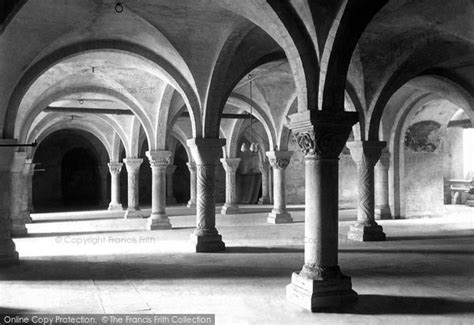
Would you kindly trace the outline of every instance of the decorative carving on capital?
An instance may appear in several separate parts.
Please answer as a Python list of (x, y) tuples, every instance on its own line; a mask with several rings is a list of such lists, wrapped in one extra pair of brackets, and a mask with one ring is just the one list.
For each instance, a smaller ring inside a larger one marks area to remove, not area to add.
[(127, 172), (130, 173), (138, 173), (140, 167), (143, 161), (143, 159), (139, 158), (127, 158), (123, 160), (126, 166)]
[(314, 156), (320, 159), (334, 159), (338, 158), (345, 144), (350, 133), (350, 129), (345, 128), (342, 126), (339, 130), (336, 126), (330, 130), (325, 128), (319, 128), (315, 127), (315, 130), (313, 130), (294, 132), (294, 135), (298, 144), (305, 156)]
[(110, 174), (114, 176), (119, 175), (122, 169), (123, 165), (123, 163), (113, 162), (109, 163), (108, 164)]
[(156, 167), (167, 168), (167, 167), (171, 162), (171, 157), (172, 153), (169, 151), (147, 151), (146, 154), (149, 160), (151, 168)]
[(290, 162), (290, 158), (284, 157), (286, 158), (270, 158), (269, 161), (272, 168), (277, 169), (281, 169), (279, 170), (285, 169), (287, 168)]

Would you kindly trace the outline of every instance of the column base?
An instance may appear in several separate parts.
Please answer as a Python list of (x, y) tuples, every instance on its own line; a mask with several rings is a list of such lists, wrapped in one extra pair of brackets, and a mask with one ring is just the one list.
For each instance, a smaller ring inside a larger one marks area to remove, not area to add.
[(188, 201), (187, 206), (189, 208), (196, 208), (196, 202), (190, 201)]
[(221, 214), (225, 215), (234, 214), (239, 214), (240, 212), (240, 210), (237, 204), (231, 204), (225, 203), (223, 207), (221, 209)]
[(271, 201), (269, 197), (262, 197), (258, 200), (258, 204), (264, 205), (265, 204), (271, 204)]
[(197, 234), (195, 232), (190, 235), (191, 243), (195, 248), (195, 252), (217, 252), (225, 250), (225, 244), (222, 240), (222, 236), (218, 234)]
[(377, 220), (381, 220), (392, 219), (392, 217), (391, 212), (389, 207), (376, 207), (375, 210), (375, 219)]
[(274, 211), (270, 212), (267, 218), (267, 222), (273, 224), (293, 223), (293, 220), (290, 214), (286, 212), (282, 212), (280, 213), (273, 210)]
[(127, 209), (127, 210), (124, 216), (125, 219), (136, 219), (143, 218), (145, 217), (142, 211), (141, 210), (131, 209)]
[(359, 224), (357, 223), (350, 226), (350, 229), (347, 235), (348, 240), (357, 241), (386, 241), (386, 236), (383, 230), (382, 226), (375, 223), (372, 225)]
[(25, 223), (32, 223), (33, 221), (32, 219), (29, 211), (25, 211), (22, 216), (24, 220)]
[(152, 214), (148, 219), (146, 226), (147, 231), (148, 230), (159, 230), (170, 229), (173, 227), (172, 226), (168, 217), (166, 214)]
[(10, 231), (11, 237), (24, 237), (28, 235), (28, 231), (26, 227), (25, 228), (24, 220), (23, 223), (13, 223), (12, 222)]
[(15, 245), (11, 238), (6, 239), (0, 240), (0, 266), (5, 266), (14, 264), (18, 263), (19, 259), (19, 255), (16, 251), (15, 249)]
[(302, 274), (303, 272), (293, 272), (291, 283), (286, 288), (286, 298), (291, 302), (312, 312), (322, 311), (353, 303), (357, 300), (357, 293), (353, 290), (350, 277), (344, 275), (340, 272), (339, 267), (335, 267), (330, 273), (334, 273), (327, 277), (319, 275), (315, 279)]
[(109, 203), (108, 208), (109, 211), (122, 211), (123, 209), (123, 208), (122, 204), (118, 203)]

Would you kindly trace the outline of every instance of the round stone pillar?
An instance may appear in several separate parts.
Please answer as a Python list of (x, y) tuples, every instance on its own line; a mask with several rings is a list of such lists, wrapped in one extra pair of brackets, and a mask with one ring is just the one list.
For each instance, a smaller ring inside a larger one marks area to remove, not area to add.
[(385, 147), (382, 151), (381, 156), (375, 167), (375, 219), (391, 219), (392, 217), (390, 208), (389, 203), (389, 177), (390, 155), (389, 151)]
[[(8, 265), (16, 263), (18, 260), (18, 254), (16, 251), (15, 245), (11, 238), (9, 214), (10, 208), (11, 187), (10, 178), (10, 173), (13, 159), (14, 147), (0, 147), (0, 184), (2, 184), (0, 187), (0, 265)], [(16, 140), (0, 139), (0, 144), (12, 145), (16, 144)]]
[(358, 114), (346, 112), (337, 114), (318, 111), (308, 111), (302, 113), (292, 114), (290, 126), (298, 144), (305, 155), (305, 233), (301, 240), (304, 244), (304, 264), (300, 272), (293, 272), (291, 282), (286, 289), (286, 296), (288, 300), (302, 307), (312, 311), (335, 307), (357, 299), (357, 294), (352, 290), (351, 279), (340, 271), (338, 263), (338, 158), (351, 131), (351, 127), (358, 119)]
[(273, 193), (274, 206), (267, 219), (269, 223), (277, 224), (284, 223), (292, 223), (293, 219), (286, 209), (286, 190), (285, 170), (289, 164), (293, 152), (287, 151), (271, 151), (266, 153), (266, 154), (273, 169)]
[(221, 214), (236, 214), (241, 213), (237, 204), (236, 189), (236, 172), (240, 162), (241, 158), (227, 158), (225, 159), (220, 159), (223, 167), (226, 173), (226, 201), (224, 205), (221, 210)]
[(26, 182), (24, 182), (24, 175), (23, 175), (25, 167), (26, 152), (15, 152), (13, 158), (10, 176), (11, 193), (10, 200), (10, 215), (11, 229), (10, 229), (12, 237), (19, 237), (26, 236), (28, 232), (25, 225), (27, 221), (24, 214), (23, 207), (26, 208), (27, 198), (23, 195), (26, 191)]
[(262, 180), (262, 196), (259, 200), (258, 204), (270, 204), (269, 185), (269, 171), (270, 167), (269, 163), (266, 159), (265, 161), (260, 161), (259, 166), (260, 172), (261, 170)]
[(191, 235), (191, 239), (195, 247), (196, 252), (206, 252), (221, 251), (225, 250), (225, 245), (215, 226), (216, 222), (215, 213), (215, 172), (216, 166), (219, 161), (219, 156), (222, 151), (222, 146), (225, 145), (225, 139), (207, 138), (199, 138), (195, 139), (189, 139), (187, 142), (196, 163), (197, 173), (197, 192), (196, 215), (196, 229)]
[(147, 151), (146, 154), (149, 159), (152, 172), (152, 210), (146, 226), (148, 230), (167, 229), (171, 229), (171, 224), (166, 212), (166, 178), (167, 168), (170, 163), (172, 153), (169, 151)]
[(23, 173), (23, 187), (22, 185), (23, 190), (22, 194), (23, 198), (22, 203), (22, 214), (24, 219), (26, 223), (30, 223), (33, 221), (30, 214), (30, 204), (32, 204), (32, 197), (31, 199), (32, 191), (32, 176), (34, 172), (35, 164), (32, 163), (32, 159), (25, 159), (25, 165)]
[(195, 208), (196, 206), (196, 196), (197, 178), (197, 174), (196, 163), (194, 162), (188, 162), (187, 164), (190, 174), (190, 199), (187, 204), (188, 209), (189, 208)]
[(108, 210), (112, 211), (119, 210), (123, 210), (123, 206), (120, 202), (120, 174), (124, 163), (114, 162), (109, 162), (108, 165), (111, 178), (111, 200), (109, 204)]
[(174, 173), (177, 167), (176, 165), (168, 165), (166, 172), (166, 203), (169, 204), (174, 204), (177, 202), (175, 197), (174, 197), (173, 176)]
[(347, 147), (350, 149), (352, 158), (357, 163), (358, 177), (358, 194), (359, 198), (357, 222), (351, 226), (347, 236), (349, 240), (360, 241), (381, 241), (385, 240), (385, 234), (381, 226), (375, 222), (374, 180), (374, 167), (381, 155), (382, 150), (385, 146), (387, 142), (369, 141), (355, 141), (347, 143)]
[(142, 163), (144, 159), (138, 158), (128, 158), (123, 160), (126, 166), (127, 171), (128, 175), (127, 182), (128, 180), (128, 205), (127, 210), (125, 214), (125, 219), (138, 218), (143, 218), (144, 216), (139, 206), (139, 170)]

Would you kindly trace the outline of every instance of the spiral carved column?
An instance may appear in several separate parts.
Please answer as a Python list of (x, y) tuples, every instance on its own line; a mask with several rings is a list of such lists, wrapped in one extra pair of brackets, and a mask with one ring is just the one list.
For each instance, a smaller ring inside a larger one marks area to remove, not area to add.
[(171, 159), (171, 151), (148, 151), (146, 154), (149, 159), (152, 172), (152, 208), (151, 215), (148, 219), (147, 226), (146, 226), (148, 230), (166, 229), (171, 229), (171, 224), (166, 212), (166, 171)]
[(292, 223), (293, 219), (286, 209), (286, 187), (285, 170), (289, 164), (293, 152), (287, 151), (271, 151), (266, 153), (266, 154), (273, 169), (273, 194), (274, 206), (267, 219), (267, 222), (275, 224), (286, 223)]
[(195, 208), (196, 206), (196, 195), (197, 189), (196, 191), (197, 181), (197, 177), (196, 175), (197, 171), (195, 162), (188, 162), (187, 164), (190, 174), (190, 199), (187, 204), (188, 209), (189, 208)]
[(270, 204), (269, 185), (269, 171), (270, 167), (269, 162), (266, 160), (260, 162), (259, 167), (262, 177), (262, 196), (259, 200), (258, 204)]
[(14, 152), (13, 161), (11, 166), (10, 183), (11, 187), (10, 208), (11, 233), (12, 237), (19, 237), (26, 236), (28, 232), (25, 223), (26, 225), (27, 220), (25, 220), (24, 209), (26, 199), (23, 194), (26, 190), (26, 182), (24, 182), (24, 174), (26, 154), (25, 152)]
[(138, 158), (128, 158), (123, 160), (126, 166), (127, 171), (128, 175), (127, 182), (128, 180), (128, 205), (127, 210), (125, 214), (125, 219), (138, 218), (142, 218), (144, 217), (143, 213), (140, 209), (139, 204), (139, 170), (142, 163), (144, 159)]
[(347, 146), (350, 150), (353, 158), (357, 165), (358, 175), (358, 192), (359, 198), (357, 222), (351, 226), (347, 236), (349, 240), (360, 241), (381, 241), (385, 240), (385, 234), (381, 226), (375, 222), (374, 180), (374, 167), (381, 155), (382, 151), (386, 144), (385, 142), (371, 141), (356, 141), (347, 143)]
[(111, 177), (111, 200), (108, 207), (108, 210), (123, 210), (123, 206), (120, 202), (120, 174), (124, 163), (112, 162), (108, 163), (109, 170)]
[(219, 156), (222, 151), (222, 147), (225, 143), (225, 139), (202, 138), (200, 139), (191, 139), (187, 142), (196, 163), (197, 171), (197, 195), (196, 218), (196, 229), (191, 235), (191, 239), (195, 247), (195, 252), (208, 252), (225, 250), (225, 245), (215, 226), (216, 225), (215, 202), (215, 169), (219, 160)]
[[(14, 151), (14, 147), (0, 147), (0, 184), (3, 184), (0, 187), (0, 265), (8, 265), (16, 263), (18, 260), (18, 254), (16, 251), (15, 245), (11, 238), (9, 213), (10, 209), (11, 183), (10, 185), (10, 174)], [(16, 143), (16, 140), (0, 139), (0, 144), (7, 144), (11, 145)]]
[(375, 167), (375, 219), (391, 219), (392, 216), (389, 204), (389, 177), (390, 155), (389, 151), (385, 147), (382, 151), (381, 156)]
[(226, 201), (224, 205), (221, 210), (221, 214), (237, 214), (240, 212), (237, 204), (236, 189), (236, 172), (240, 162), (241, 158), (228, 158), (226, 159), (220, 159), (223, 167), (226, 173)]
[(309, 111), (292, 115), (290, 125), (297, 142), (305, 156), (305, 233), (301, 240), (304, 245), (304, 264), (300, 272), (293, 272), (291, 282), (286, 289), (286, 296), (288, 300), (302, 307), (312, 311), (333, 307), (355, 300), (358, 296), (352, 289), (351, 279), (342, 273), (338, 265), (338, 158), (351, 131), (352, 125), (356, 123), (358, 117), (357, 113), (328, 113), (317, 111)]

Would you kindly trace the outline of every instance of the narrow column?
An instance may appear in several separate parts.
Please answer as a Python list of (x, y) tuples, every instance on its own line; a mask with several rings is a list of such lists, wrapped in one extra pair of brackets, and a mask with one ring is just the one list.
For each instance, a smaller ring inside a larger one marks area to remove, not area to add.
[(176, 203), (176, 199), (174, 196), (173, 179), (173, 175), (177, 167), (176, 165), (168, 165), (166, 172), (166, 203), (169, 204), (174, 204)]
[(285, 187), (286, 189), (285, 170), (289, 164), (293, 152), (287, 151), (271, 151), (266, 153), (266, 154), (273, 169), (273, 194), (274, 206), (267, 219), (269, 223), (277, 224), (284, 223), (292, 223), (293, 219), (286, 209), (286, 194)]
[(189, 208), (195, 208), (196, 206), (196, 195), (197, 179), (196, 172), (197, 174), (196, 163), (194, 162), (188, 162), (187, 164), (190, 174), (190, 199), (187, 204), (188, 209)]
[(274, 189), (273, 182), (273, 169), (270, 164), (268, 171), (268, 178), (269, 192), (270, 204), (272, 204), (274, 203), (273, 192), (274, 194), (273, 187)]
[(187, 142), (196, 163), (197, 173), (197, 190), (196, 221), (197, 225), (195, 230), (191, 235), (191, 239), (195, 247), (196, 252), (206, 252), (221, 251), (225, 250), (225, 245), (215, 226), (216, 222), (215, 214), (215, 169), (218, 162), (222, 147), (225, 143), (225, 139), (205, 138), (199, 138), (195, 139), (189, 139)]
[(167, 168), (170, 163), (171, 155), (171, 151), (147, 151), (146, 154), (149, 159), (152, 172), (152, 210), (146, 226), (148, 230), (167, 229), (171, 229), (171, 224), (166, 212), (166, 172)]
[(358, 193), (359, 199), (357, 220), (356, 224), (351, 225), (348, 235), (348, 239), (356, 241), (381, 241), (385, 240), (385, 234), (382, 228), (375, 221), (374, 182), (374, 167), (381, 155), (382, 150), (385, 146), (387, 142), (369, 141), (357, 141), (347, 143), (347, 147), (350, 149), (352, 158), (357, 163), (358, 177)]
[(109, 204), (108, 210), (112, 211), (117, 210), (123, 210), (123, 206), (120, 202), (120, 174), (124, 163), (114, 162), (108, 163), (109, 170), (111, 177), (111, 200)]
[(389, 151), (385, 147), (382, 151), (381, 156), (375, 167), (375, 219), (391, 219), (391, 212), (389, 204), (389, 177), (390, 155)]
[[(16, 251), (15, 245), (11, 238), (10, 226), (11, 227), (9, 218), (11, 189), (10, 176), (11, 164), (12, 166), (14, 147), (0, 147), (0, 184), (2, 184), (0, 187), (0, 265), (8, 265), (16, 263), (18, 260), (18, 254)], [(7, 144), (12, 145), (16, 143), (16, 140), (0, 139), (0, 144)]]
[(338, 264), (338, 158), (351, 131), (351, 127), (358, 119), (357, 113), (347, 113), (331, 114), (318, 111), (308, 111), (291, 115), (291, 126), (297, 142), (305, 155), (305, 233), (301, 240), (304, 244), (304, 264), (301, 271), (293, 273), (291, 282), (286, 289), (286, 295), (287, 299), (300, 306), (312, 311), (333, 307), (355, 300), (358, 295), (352, 290), (351, 279), (340, 271)]
[(240, 212), (237, 204), (236, 189), (236, 172), (240, 162), (241, 158), (227, 158), (225, 159), (220, 159), (223, 167), (226, 173), (226, 201), (224, 205), (221, 210), (221, 214), (237, 214)]
[(30, 183), (32, 180), (32, 175), (34, 171), (35, 166), (36, 165), (32, 163), (32, 159), (26, 159), (25, 162), (23, 173), (22, 197), (22, 211), (21, 213), (26, 223), (30, 223), (33, 221), (30, 214), (30, 202), (31, 198), (30, 197), (32, 193), (31, 188), (32, 184)]
[(23, 208), (23, 201), (25, 198), (23, 194), (26, 186), (23, 175), (25, 166), (26, 152), (15, 152), (13, 158), (10, 176), (11, 191), (10, 204), (10, 215), (11, 229), (10, 229), (12, 237), (19, 237), (26, 236), (28, 232), (25, 225), (27, 220), (24, 219)]
[(123, 160), (126, 166), (127, 171), (128, 175), (127, 182), (128, 180), (128, 205), (127, 210), (125, 214), (125, 219), (138, 218), (143, 218), (144, 216), (142, 212), (139, 207), (139, 170), (142, 163), (144, 159), (138, 158), (128, 158)]
[(262, 180), (262, 196), (259, 200), (258, 204), (270, 204), (269, 185), (269, 167), (270, 169), (269, 162), (266, 160), (262, 161), (260, 161), (259, 166), (260, 172), (261, 170)]

